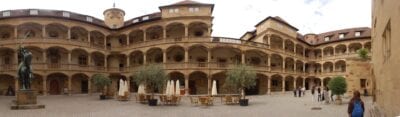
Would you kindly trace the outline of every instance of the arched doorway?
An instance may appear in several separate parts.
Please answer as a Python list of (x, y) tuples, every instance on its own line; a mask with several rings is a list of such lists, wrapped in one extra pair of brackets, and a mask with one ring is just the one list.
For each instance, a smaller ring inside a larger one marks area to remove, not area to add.
[(207, 94), (208, 92), (208, 78), (206, 73), (199, 71), (198, 71), (191, 73), (189, 76), (189, 94), (193, 95), (194, 94)]
[(62, 93), (68, 93), (69, 88), (68, 90), (67, 86), (68, 87), (66, 82), (68, 82), (67, 79), (68, 81), (68, 76), (64, 74), (60, 73), (56, 73), (48, 75), (47, 81), (48, 79), (48, 85), (47, 87), (49, 88), (48, 93), (51, 95), (60, 95)]

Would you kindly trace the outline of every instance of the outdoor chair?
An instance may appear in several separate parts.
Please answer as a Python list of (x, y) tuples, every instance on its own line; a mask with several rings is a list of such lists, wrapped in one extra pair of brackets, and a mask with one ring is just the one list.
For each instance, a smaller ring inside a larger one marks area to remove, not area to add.
[(190, 100), (191, 104), (197, 104), (195, 105), (199, 104), (199, 100), (195, 98), (191, 97), (190, 96)]
[(136, 102), (141, 103), (147, 103), (146, 95), (142, 94), (138, 94), (136, 97)]
[(171, 99), (172, 97), (170, 104), (176, 105), (179, 104), (180, 100), (180, 96), (172, 96)]

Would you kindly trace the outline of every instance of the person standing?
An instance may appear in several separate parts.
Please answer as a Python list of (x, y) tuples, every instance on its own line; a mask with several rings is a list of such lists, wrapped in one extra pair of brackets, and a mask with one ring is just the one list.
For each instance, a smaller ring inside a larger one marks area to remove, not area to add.
[(361, 95), (359, 91), (354, 91), (353, 96), (348, 105), (348, 111), (349, 117), (363, 117), (364, 111), (365, 110), (363, 101), (361, 100), (360, 95)]
[(315, 87), (313, 86), (311, 90), (311, 93), (312, 101), (315, 101)]
[(293, 93), (294, 93), (294, 97), (297, 97), (296, 93), (298, 92), (296, 90), (298, 89), (294, 88)]
[(317, 90), (317, 97), (318, 95), (317, 100), (319, 103), (321, 100), (321, 89), (318, 85)]
[(324, 95), (324, 100), (326, 104), (329, 104), (330, 99), (328, 98), (330, 97), (329, 94), (328, 90), (330, 90), (326, 87), (323, 93), (324, 94), (323, 97)]
[(305, 87), (303, 87), (302, 86), (301, 91), (303, 94), (304, 97), (305, 95)]

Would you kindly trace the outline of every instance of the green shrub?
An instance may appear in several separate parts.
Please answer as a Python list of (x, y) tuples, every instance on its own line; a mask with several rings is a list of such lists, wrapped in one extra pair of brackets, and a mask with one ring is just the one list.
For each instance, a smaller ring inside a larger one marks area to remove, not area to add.
[(341, 76), (338, 76), (329, 81), (328, 86), (330, 90), (331, 90), (333, 94), (337, 95), (341, 95), (345, 93), (346, 93), (347, 88), (347, 84), (345, 78)]
[(241, 64), (236, 66), (230, 70), (227, 71), (227, 76), (225, 80), (225, 86), (228, 87), (239, 90), (241, 93), (243, 98), (245, 98), (244, 88), (249, 88), (256, 85), (256, 74), (252, 69), (251, 67), (245, 65), (241, 65)]

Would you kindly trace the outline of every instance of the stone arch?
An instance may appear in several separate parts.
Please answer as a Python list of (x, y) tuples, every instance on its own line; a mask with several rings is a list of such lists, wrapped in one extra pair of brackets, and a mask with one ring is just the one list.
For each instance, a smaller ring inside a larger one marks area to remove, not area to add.
[[(218, 46), (220, 47), (215, 47), (211, 49), (211, 61), (217, 63), (219, 67), (225, 67), (229, 64), (236, 63), (241, 63), (241, 51), (240, 49), (228, 46)], [(220, 54), (223, 53), (225, 54)]]
[(151, 49), (147, 50), (146, 55), (147, 58), (146, 59), (147, 63), (162, 63), (163, 61), (163, 50), (161, 48), (155, 47), (153, 48), (149, 48)]
[(178, 79), (179, 81), (180, 85), (179, 83), (180, 89), (184, 89), (185, 85), (185, 75), (182, 73), (178, 71), (174, 71), (172, 72), (171, 72), (168, 74), (169, 78), (169, 80), (171, 80), (175, 82), (175, 84)]
[(276, 35), (271, 35), (270, 43), (271, 49), (279, 49), (283, 50), (283, 40), (280, 36)]
[(283, 83), (282, 85), (283, 77), (281, 75), (277, 74), (273, 75), (271, 77), (271, 91), (282, 91)]
[(129, 35), (129, 41), (131, 44), (134, 43), (139, 43), (144, 41), (144, 31), (142, 30), (135, 30), (131, 31), (128, 35)]
[(271, 66), (270, 66), (272, 71), (279, 71), (283, 70), (283, 64), (282, 66), (283, 62), (283, 57), (280, 55), (276, 54), (272, 54), (271, 57)]
[(245, 56), (245, 62), (247, 65), (256, 66), (267, 66), (268, 64), (268, 54), (267, 54), (264, 52), (260, 50), (252, 49), (251, 50), (247, 50), (244, 52)]
[(72, 76), (71, 83), (72, 87), (71, 92), (74, 93), (84, 93), (82, 94), (88, 93), (90, 88), (89, 87), (89, 81), (90, 83), (89, 78), (90, 80), (89, 76), (83, 73), (77, 73), (73, 75)]
[[(0, 95), (3, 95), (14, 96), (16, 91), (17, 90), (20, 88), (16, 87), (15, 83), (16, 78), (14, 76), (7, 74), (0, 74), (0, 93), (1, 91)], [(11, 89), (8, 93), (8, 88), (12, 88)]]
[(102, 32), (95, 30), (94, 31), (90, 31), (90, 41), (91, 45), (95, 46), (96, 47), (104, 48), (105, 46), (105, 41), (106, 37), (105, 34), (102, 33)]
[(346, 45), (342, 44), (340, 44), (335, 47), (335, 51), (336, 53), (334, 54), (338, 55), (341, 55), (346, 53), (347, 49)]
[(71, 40), (86, 42), (88, 42), (88, 34), (89, 34), (88, 30), (82, 27), (78, 26), (73, 26), (75, 27), (71, 27), (70, 32), (70, 36)]
[(189, 32), (188, 36), (191, 37), (198, 37), (211, 36), (208, 33), (208, 25), (206, 23), (202, 22), (191, 22), (190, 24), (189, 22), (188, 29), (188, 34)]
[(89, 62), (88, 58), (89, 54), (86, 50), (80, 48), (76, 48), (72, 50), (71, 53), (71, 64), (73, 64), (81, 66), (87, 66)]
[(285, 68), (286, 72), (294, 72), (294, 66), (295, 62), (293, 58), (289, 57), (286, 57), (285, 60)]
[(364, 48), (367, 49), (370, 53), (372, 50), (371, 49), (372, 45), (371, 47), (371, 42), (367, 42), (364, 44)]
[(327, 62), (323, 63), (323, 66), (324, 72), (333, 72), (333, 67), (334, 67), (332, 62)]
[(163, 38), (163, 27), (159, 25), (154, 25), (156, 26), (152, 26), (146, 29), (146, 40), (150, 41), (153, 40), (159, 40)]
[(323, 50), (324, 54), (324, 56), (333, 56), (334, 54), (334, 48), (331, 46), (327, 47), (326, 46)]
[(135, 67), (143, 65), (144, 61), (143, 62), (144, 58), (144, 53), (142, 51), (138, 50), (137, 50), (135, 51), (134, 51), (129, 54), (130, 62), (131, 67)]
[(92, 52), (91, 55), (92, 62), (91, 62), (94, 67), (95, 65), (95, 69), (98, 70), (104, 70), (105, 64), (105, 59), (106, 55), (105, 54), (101, 52), (95, 51), (96, 52)]
[(285, 51), (292, 53), (294, 53), (294, 48), (295, 50), (294, 45), (295, 45), (293, 41), (289, 39), (286, 39), (285, 42)]
[(294, 85), (295, 81), (296, 81), (294, 77), (289, 75), (290, 76), (286, 76), (285, 79), (285, 91), (293, 91), (295, 89)]
[(182, 23), (178, 22), (175, 22), (171, 23), (167, 25), (166, 26), (166, 37), (170, 39), (180, 39), (184, 37), (185, 35), (185, 25)]
[(46, 31), (45, 29), (46, 36), (47, 38), (56, 39), (67, 39), (68, 37), (68, 27), (62, 24), (56, 23), (50, 23), (52, 24), (47, 24), (45, 27)]
[(183, 63), (185, 59), (185, 48), (181, 46), (177, 45), (173, 45), (175, 46), (171, 46), (166, 49), (167, 58), (167, 62), (170, 63)]
[(15, 34), (14, 29), (15, 27), (11, 25), (3, 24), (4, 25), (0, 25), (0, 40), (4, 40), (16, 38), (15, 36), (14, 38), (14, 32)]
[(58, 46), (52, 46), (48, 48), (47, 47), (46, 54), (47, 52), (46, 58), (47, 56), (46, 63), (50, 64), (48, 66), (48, 68), (60, 68), (62, 67), (61, 64), (68, 63), (68, 54), (69, 50), (66, 49), (66, 48)]
[(335, 64), (335, 68), (336, 72), (346, 72), (346, 61), (342, 60), (338, 60), (340, 61), (336, 61)]
[(36, 23), (30, 22), (26, 22), (28, 23), (24, 23), (17, 26), (18, 36), (18, 38), (23, 39), (31, 39), (35, 38), (37, 39), (42, 38), (43, 35), (42, 34), (43, 25)]
[(46, 86), (50, 95), (55, 95), (66, 94), (71, 89), (68, 89), (68, 78), (69, 78), (66, 74), (62, 73), (52, 73), (46, 76), (48, 77), (46, 78), (47, 82)]
[(356, 53), (356, 51), (362, 48), (362, 44), (360, 43), (351, 43), (349, 46), (349, 52), (352, 53)]
[(296, 44), (296, 54), (303, 56), (304, 56), (304, 47), (302, 45), (298, 44)]
[(193, 95), (194, 94), (208, 94), (208, 75), (206, 73), (199, 71), (195, 71), (189, 74), (189, 94)]

